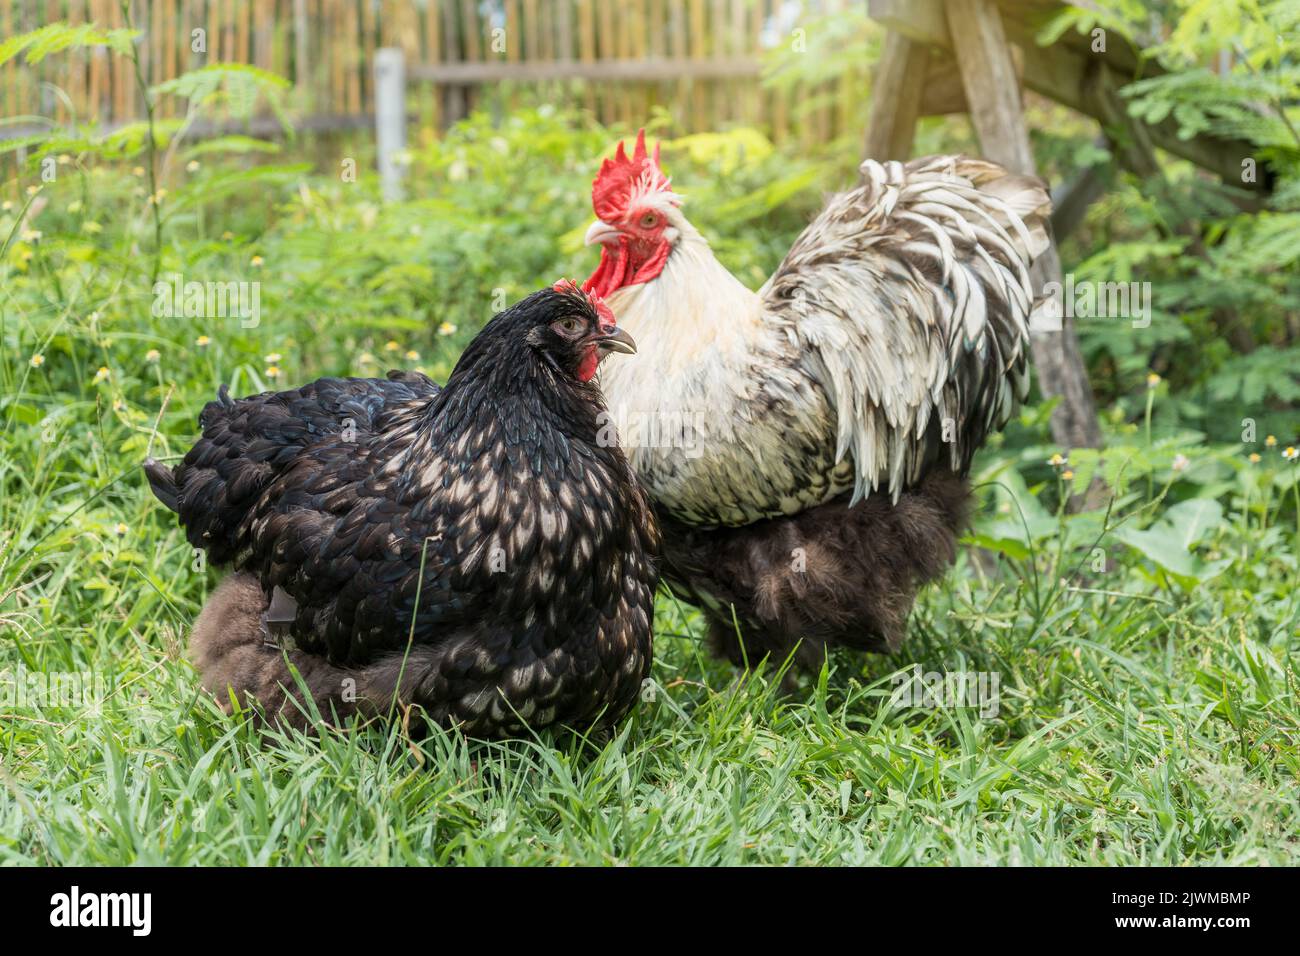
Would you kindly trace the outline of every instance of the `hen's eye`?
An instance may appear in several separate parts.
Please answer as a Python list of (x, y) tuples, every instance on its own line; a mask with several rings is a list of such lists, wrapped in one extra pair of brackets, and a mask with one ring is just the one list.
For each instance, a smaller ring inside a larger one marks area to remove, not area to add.
[(574, 335), (581, 331), (582, 327), (582, 323), (578, 318), (570, 316), (556, 321), (552, 324), (552, 328), (558, 332), (567, 335)]
[(640, 218), (640, 226), (647, 229), (652, 228), (657, 225), (658, 219), (657, 215), (653, 213), (647, 213)]

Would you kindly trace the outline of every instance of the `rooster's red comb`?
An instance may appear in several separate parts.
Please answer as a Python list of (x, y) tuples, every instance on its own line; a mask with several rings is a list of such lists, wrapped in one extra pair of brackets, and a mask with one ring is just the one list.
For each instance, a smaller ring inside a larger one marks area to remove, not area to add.
[(553, 291), (564, 294), (574, 295), (582, 297), (589, 301), (596, 312), (602, 325), (615, 325), (616, 321), (612, 311), (600, 296), (593, 292), (583, 289), (574, 279), (562, 278), (553, 285)]
[(633, 154), (629, 159), (621, 140), (613, 158), (604, 160), (593, 184), (592, 196), (593, 208), (598, 218), (605, 221), (616, 221), (627, 213), (630, 200), (634, 193), (669, 190), (669, 180), (659, 165), (660, 148), (657, 142), (652, 154), (647, 154), (644, 128), (638, 132)]

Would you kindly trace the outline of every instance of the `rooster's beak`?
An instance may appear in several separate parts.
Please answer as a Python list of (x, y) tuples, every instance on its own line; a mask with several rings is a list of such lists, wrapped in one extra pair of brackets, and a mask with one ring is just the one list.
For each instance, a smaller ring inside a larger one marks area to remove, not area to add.
[(601, 331), (601, 335), (597, 336), (596, 341), (603, 355), (615, 351), (630, 354), (636, 354), (636, 345), (634, 340), (624, 329), (617, 327)]
[(586, 245), (616, 241), (621, 235), (620, 231), (614, 226), (599, 219), (592, 223), (586, 233), (584, 241)]

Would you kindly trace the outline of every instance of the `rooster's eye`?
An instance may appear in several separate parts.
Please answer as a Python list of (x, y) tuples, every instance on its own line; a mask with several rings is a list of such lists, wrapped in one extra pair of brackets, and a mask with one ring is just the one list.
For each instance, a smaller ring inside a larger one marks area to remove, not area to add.
[(556, 331), (566, 335), (574, 335), (581, 331), (582, 327), (582, 323), (578, 318), (570, 316), (556, 321), (552, 324), (552, 328)]
[(656, 214), (652, 213), (647, 213), (641, 217), (639, 225), (643, 228), (648, 229), (655, 227), (658, 222), (658, 218)]

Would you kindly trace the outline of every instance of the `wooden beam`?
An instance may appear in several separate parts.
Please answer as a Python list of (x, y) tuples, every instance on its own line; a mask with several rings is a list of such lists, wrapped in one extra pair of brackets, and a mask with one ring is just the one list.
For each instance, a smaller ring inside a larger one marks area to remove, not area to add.
[(1014, 71), (1000, 15), (991, 0), (949, 0), (945, 5), (972, 123), (980, 140), (984, 155), (1012, 171), (1036, 176), (1036, 167), (1024, 119), (1019, 83)]
[[(1132, 56), (1126, 44), (1117, 42), (1104, 54), (1092, 54), (1079, 37), (1068, 35), (1048, 48), (1038, 47), (1025, 17), (1006, 21), (1004, 32), (1022, 54), (1024, 87), (1105, 123), (1107, 119), (1089, 92), (1088, 74), (1097, 69), (1113, 74), (1103, 84), (1117, 89), (1136, 77), (1138, 67), (1127, 68)], [(1206, 134), (1185, 140), (1180, 137), (1177, 121), (1170, 117), (1146, 129), (1154, 145), (1218, 175), (1224, 182), (1239, 188), (1267, 191), (1267, 177), (1262, 176), (1257, 184), (1243, 184), (1240, 179), (1241, 159), (1256, 152), (1244, 141), (1222, 139)], [(869, 0), (868, 11), (873, 20), (916, 41), (950, 51), (953, 47), (944, 0)], [(1143, 76), (1161, 75), (1164, 71), (1152, 62), (1139, 65)]]
[(924, 84), (920, 107), (920, 116), (936, 116), (969, 112), (960, 74), (951, 59), (945, 56), (941, 59), (931, 57)]
[(408, 67), (407, 74), (411, 80), (465, 86), (501, 81), (546, 81), (572, 79), (603, 81), (664, 82), (685, 78), (693, 80), (758, 78), (761, 74), (761, 65), (757, 58), (739, 57), (712, 59), (678, 59), (650, 57), (643, 59), (585, 61), (508, 61), (452, 62)]
[(951, 49), (946, 13), (941, 0), (868, 0), (868, 16), (890, 29), (902, 33), (915, 41)]
[[(944, 4), (973, 122), (985, 155), (1011, 170), (1026, 175), (1036, 175), (1036, 166), (1023, 116), (1019, 90), (1000, 13), (992, 0), (947, 0)], [(1058, 317), (1053, 327), (1032, 329), (1031, 347), (1040, 387), (1045, 396), (1061, 399), (1052, 413), (1053, 438), (1064, 448), (1100, 447), (1102, 439), (1093, 396), (1070, 317)], [(1030, 274), (1035, 291), (1043, 291), (1051, 281), (1060, 289), (1061, 265), (1054, 243), (1035, 262)], [(1098, 505), (1102, 488), (1091, 489), (1086, 501), (1089, 506)]]
[[(948, 56), (931, 56), (929, 60), (920, 106), (920, 116), (936, 116), (969, 112), (960, 72), (954, 60)], [(1023, 85), (1024, 59), (1019, 47), (1012, 45), (1011, 50), (1013, 64), (1019, 85)]]
[(877, 160), (905, 160), (910, 156), (923, 94), (929, 57), (925, 47), (892, 30), (887, 35), (881, 60), (876, 70), (871, 92), (872, 104), (864, 145), (864, 156)]

